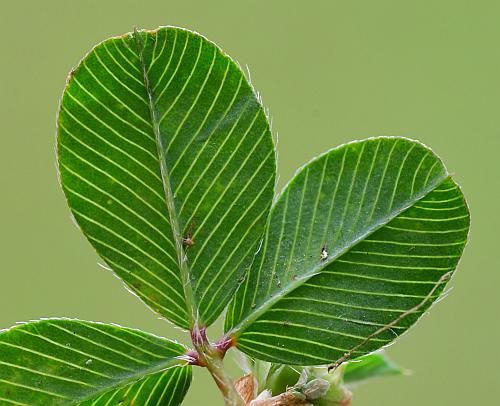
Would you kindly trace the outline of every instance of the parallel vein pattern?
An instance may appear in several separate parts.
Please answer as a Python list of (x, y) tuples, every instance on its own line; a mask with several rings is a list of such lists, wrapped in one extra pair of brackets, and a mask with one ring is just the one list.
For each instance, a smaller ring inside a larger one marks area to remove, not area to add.
[(0, 404), (29, 406), (50, 405), (149, 405), (179, 405), (187, 390), (191, 379), (191, 367), (185, 366), (185, 362), (179, 359), (187, 350), (180, 344), (135, 330), (104, 324), (62, 319), (48, 319), (15, 327), (0, 334)]
[[(264, 241), (247, 277), (230, 306), (226, 320), (226, 329), (237, 341), (239, 348), (252, 356), (269, 361), (307, 365), (323, 364), (335, 361), (379, 329), (421, 302), (426, 297), (443, 275), (455, 269), (466, 241), (469, 223), (468, 209), (460, 191), (436, 156), (421, 144), (401, 138), (379, 138), (350, 144), (331, 151), (305, 167), (286, 188), (272, 210)], [(444, 283), (430, 301), (417, 312), (405, 317), (397, 326), (375, 337), (356, 351), (355, 356), (365, 354), (391, 342), (415, 322), (442, 291)]]
[[(59, 165), (63, 187), (73, 214), (85, 235), (110, 267), (153, 309), (179, 326), (188, 329), (195, 314), (206, 325), (214, 321), (229, 301), (254, 254), (268, 214), (274, 192), (275, 164), (273, 141), (265, 113), (238, 66), (212, 43), (192, 32), (175, 28), (163, 28), (152, 32), (143, 31), (106, 41), (95, 47), (71, 75), (61, 103), (58, 124)], [(187, 237), (195, 244), (186, 248), (182, 241)]]
[(126, 406), (133, 405), (157, 406), (180, 405), (188, 389), (191, 379), (191, 370), (188, 368), (176, 368), (174, 369), (150, 375), (138, 381), (131, 384), (100, 395), (93, 399), (80, 403), (79, 406), (103, 406), (122, 405)]

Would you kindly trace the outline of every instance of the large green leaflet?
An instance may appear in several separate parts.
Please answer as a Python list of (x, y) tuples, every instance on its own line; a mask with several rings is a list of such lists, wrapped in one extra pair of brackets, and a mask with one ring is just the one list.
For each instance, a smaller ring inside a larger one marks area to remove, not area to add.
[[(468, 209), (460, 190), (434, 153), (419, 143), (401, 138), (375, 138), (342, 146), (323, 155), (304, 167), (287, 186), (272, 209), (262, 245), (245, 280), (229, 307), (226, 319), (226, 330), (235, 340), (240, 349), (250, 355), (267, 361), (306, 365), (318, 365), (335, 361), (354, 348), (353, 357), (371, 352), (391, 342), (412, 326), (443, 290), (445, 283), (436, 286), (443, 276), (456, 268), (467, 238), (469, 223)], [(425, 301), (425, 305), (390, 328), (371, 338), (375, 332)], [(430, 293), (434, 293), (429, 300), (425, 300)]]
[(274, 193), (275, 173), (274, 146), (266, 115), (259, 101), (238, 66), (211, 42), (192, 32), (176, 28), (162, 28), (156, 31), (141, 31), (105, 41), (93, 49), (70, 76), (61, 104), (58, 121), (58, 151), (61, 182), (73, 215), (87, 238), (110, 267), (155, 311), (183, 328), (191, 327), (195, 319), (203, 325), (210, 325), (227, 305), (251, 261), (267, 218)]
[(174, 406), (180, 404), (191, 382), (191, 368), (182, 357), (187, 351), (181, 344), (135, 330), (105, 324), (63, 319), (48, 319), (15, 327), (0, 334), (0, 404), (26, 406), (51, 405), (69, 405), (102, 406), (106, 405), (141, 406)]

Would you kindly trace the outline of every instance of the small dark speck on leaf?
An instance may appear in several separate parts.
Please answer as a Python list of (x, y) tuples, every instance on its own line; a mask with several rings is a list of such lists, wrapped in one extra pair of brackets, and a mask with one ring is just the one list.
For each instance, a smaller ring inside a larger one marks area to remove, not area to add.
[(321, 250), (321, 260), (324, 261), (328, 258), (329, 254), (326, 246), (323, 246)]
[(183, 240), (183, 245), (189, 247), (193, 246), (195, 244), (194, 241), (191, 237), (185, 237)]
[(193, 231), (194, 223), (192, 222), (189, 226), (189, 227), (185, 235), (182, 240), (184, 246), (188, 247), (192, 247), (195, 243), (195, 242), (193, 238)]

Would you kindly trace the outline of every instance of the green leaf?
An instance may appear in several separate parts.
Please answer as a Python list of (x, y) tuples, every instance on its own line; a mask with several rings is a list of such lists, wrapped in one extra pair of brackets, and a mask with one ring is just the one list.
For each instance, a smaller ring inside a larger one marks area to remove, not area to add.
[(133, 383), (126, 386), (115, 389), (78, 404), (81, 406), (108, 406), (112, 405), (129, 406), (157, 406), (180, 405), (189, 387), (191, 379), (191, 372), (186, 368), (176, 368), (150, 375)]
[(135, 330), (105, 324), (63, 319), (47, 319), (14, 327), (0, 334), (0, 403), (24, 406), (51, 405), (109, 405), (114, 404), (139, 406), (146, 405), (179, 405), (188, 389), (191, 379), (191, 369), (183, 359), (186, 349), (178, 343)]
[[(461, 192), (437, 156), (422, 144), (407, 139), (383, 137), (347, 144), (325, 154), (305, 166), (286, 187), (272, 209), (262, 246), (255, 258), (245, 281), (238, 291), (227, 312), (226, 330), (236, 341), (238, 348), (253, 357), (273, 362), (300, 365), (320, 365), (338, 360), (351, 350), (354, 357), (361, 356), (388, 344), (412, 326), (442, 291), (445, 285), (441, 278), (456, 268), (467, 238), (469, 223), (468, 209)], [(425, 305), (372, 338), (372, 334), (391, 323), (424, 300)]]
[(275, 171), (274, 144), (265, 112), (237, 64), (212, 43), (201, 36), (182, 29), (169, 27), (151, 31), (142, 31), (107, 40), (94, 48), (70, 75), (61, 103), (58, 120), (58, 153), (61, 182), (71, 210), (82, 231), (103, 259), (129, 287), (153, 309), (182, 328), (191, 328), (195, 319), (206, 325), (211, 324), (227, 305), (251, 261), (264, 227), (274, 195)]
[(344, 382), (347, 384), (356, 384), (373, 378), (405, 374), (405, 370), (395, 364), (388, 357), (384, 352), (377, 352), (359, 358), (347, 363), (344, 369)]

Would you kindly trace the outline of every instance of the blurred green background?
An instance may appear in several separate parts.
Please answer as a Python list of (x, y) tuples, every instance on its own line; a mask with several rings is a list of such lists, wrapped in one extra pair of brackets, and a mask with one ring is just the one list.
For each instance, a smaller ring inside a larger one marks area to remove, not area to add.
[[(295, 169), (322, 151), (347, 141), (378, 135), (402, 135), (420, 140), (434, 148), (463, 187), (472, 211), (471, 238), (448, 298), (437, 306), (418, 326), (388, 350), (393, 359), (414, 371), (412, 376), (373, 381), (355, 391), (355, 406), (396, 405), (498, 405), (500, 396), (499, 256), (495, 254), (500, 223), (498, 214), (500, 142), (500, 2), (496, 0), (433, 0), (321, 1), (299, 2), (275, 0), (223, 1), (52, 0), (42, 1), (1, 2), (0, 83), (0, 239), (1, 247), (0, 328), (7, 328), (17, 321), (53, 316), (78, 317), (145, 329), (168, 337), (185, 340), (180, 331), (161, 321), (124, 288), (118, 279), (98, 266), (98, 258), (71, 220), (57, 181), (54, 151), (55, 116), (67, 73), (94, 44), (108, 37), (130, 31), (133, 27), (154, 28), (160, 25), (176, 25), (196, 30), (216, 42), (239, 62), (250, 67), (252, 81), (271, 113), (274, 134), (279, 134), (279, 168), (281, 185), (293, 175)], [(205, 371), (199, 369), (185, 405), (222, 405), (219, 394)]]

